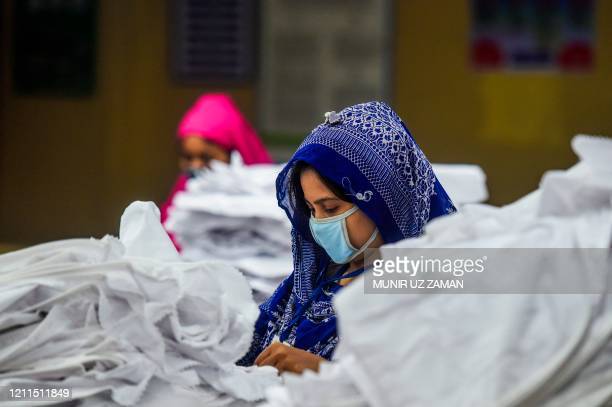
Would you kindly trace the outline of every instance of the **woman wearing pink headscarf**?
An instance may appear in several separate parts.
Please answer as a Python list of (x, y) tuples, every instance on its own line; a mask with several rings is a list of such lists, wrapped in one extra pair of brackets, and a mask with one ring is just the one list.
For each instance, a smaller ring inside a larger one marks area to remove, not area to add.
[[(221, 93), (217, 94), (203, 94), (183, 117), (178, 127), (177, 136), (179, 140), (179, 147), (180, 151), (179, 166), (182, 172), (175, 183), (167, 200), (161, 208), (161, 220), (163, 224), (166, 220), (175, 195), (179, 192), (185, 190), (188, 175), (191, 171), (208, 167), (211, 160), (218, 160), (229, 164), (231, 152), (235, 150), (239, 152), (245, 165), (268, 163), (272, 161), (266, 149), (254, 130), (240, 112), (229, 95)], [(172, 239), (178, 247), (172, 235)]]

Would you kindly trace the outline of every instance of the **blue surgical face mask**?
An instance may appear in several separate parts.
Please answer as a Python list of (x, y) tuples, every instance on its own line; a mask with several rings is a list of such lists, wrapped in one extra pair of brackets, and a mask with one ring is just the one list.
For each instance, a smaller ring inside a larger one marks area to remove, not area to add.
[(374, 240), (379, 232), (376, 228), (361, 248), (357, 249), (351, 245), (348, 235), (346, 223), (346, 219), (351, 215), (358, 210), (358, 206), (354, 206), (340, 215), (321, 219), (317, 219), (311, 216), (309, 222), (311, 232), (315, 240), (327, 253), (334, 262), (338, 264), (348, 263), (368, 248), (368, 247)]
[(195, 178), (202, 174), (203, 174), (206, 170), (205, 166), (204, 168), (188, 168), (188, 169), (184, 171), (185, 176), (189, 179)]

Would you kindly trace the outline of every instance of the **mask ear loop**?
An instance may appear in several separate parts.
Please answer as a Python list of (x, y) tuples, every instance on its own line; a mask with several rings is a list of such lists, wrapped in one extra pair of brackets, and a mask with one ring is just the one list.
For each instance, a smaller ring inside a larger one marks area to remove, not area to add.
[(347, 262), (351, 261), (360, 254), (363, 253), (376, 238), (378, 235), (378, 228), (375, 228), (370, 237), (358, 250), (353, 247), (349, 240), (345, 222), (343, 222), (343, 229), (347, 243), (353, 250), (357, 250), (355, 253), (348, 258)]

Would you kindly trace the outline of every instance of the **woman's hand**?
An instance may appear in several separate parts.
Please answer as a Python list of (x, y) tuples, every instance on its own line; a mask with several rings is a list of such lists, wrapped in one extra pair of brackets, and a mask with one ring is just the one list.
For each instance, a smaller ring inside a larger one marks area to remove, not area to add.
[(264, 366), (266, 365), (276, 367), (280, 373), (287, 372), (291, 372), (301, 374), (306, 368), (314, 371), (318, 371), (320, 363), (326, 359), (304, 350), (300, 349), (278, 342), (274, 342), (261, 352), (254, 363), (259, 366)]

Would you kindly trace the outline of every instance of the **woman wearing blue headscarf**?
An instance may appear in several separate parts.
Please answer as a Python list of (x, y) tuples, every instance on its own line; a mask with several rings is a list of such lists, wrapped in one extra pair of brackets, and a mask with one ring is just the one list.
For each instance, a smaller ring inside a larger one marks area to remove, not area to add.
[(364, 271), (364, 250), (420, 235), (426, 223), (435, 217), (454, 212), (456, 208), (434, 175), (431, 165), (397, 114), (383, 102), (369, 102), (326, 114), (325, 122), (314, 129), (302, 143), (276, 179), (278, 204), (284, 209), (292, 224), (293, 273), (282, 282), (271, 297), (261, 305), (250, 350), (238, 364), (273, 365), (281, 371), (301, 372), (305, 369), (317, 370), (321, 361), (331, 359), (338, 340), (332, 298), (345, 284)]

